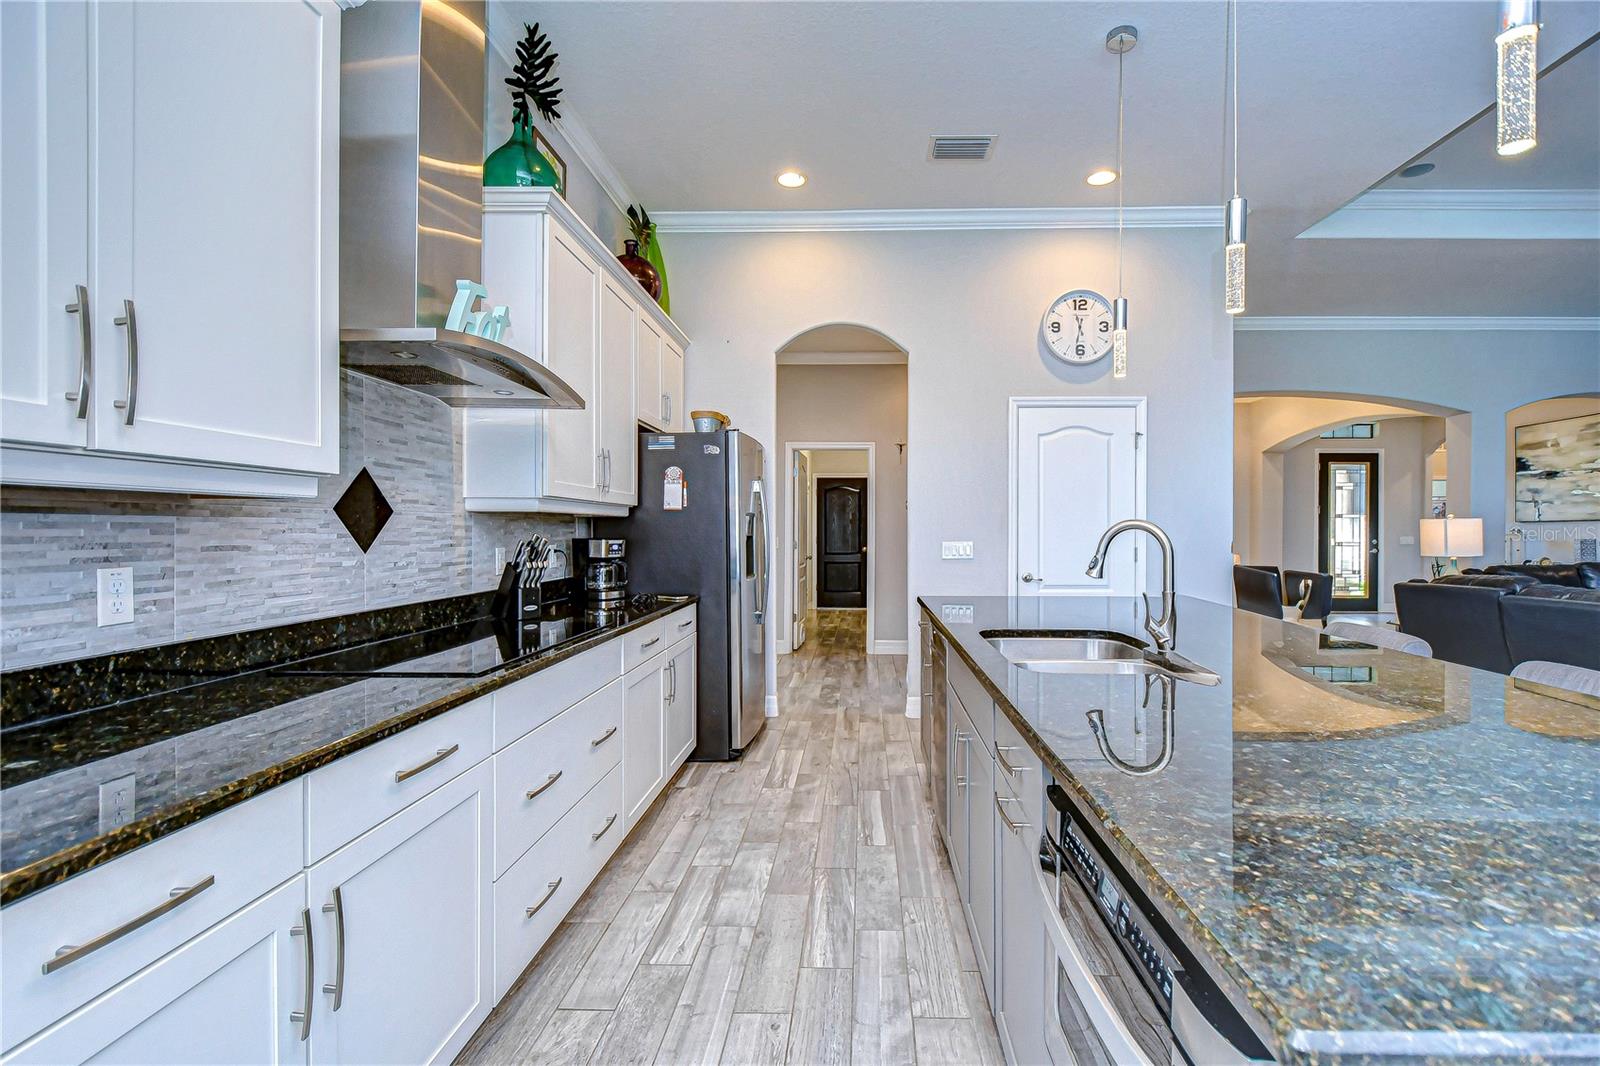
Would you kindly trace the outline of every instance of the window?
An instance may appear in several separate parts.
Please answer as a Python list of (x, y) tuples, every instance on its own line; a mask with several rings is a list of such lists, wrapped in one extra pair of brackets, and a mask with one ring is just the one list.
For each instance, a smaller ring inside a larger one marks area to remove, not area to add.
[(1376, 432), (1376, 423), (1358, 422), (1334, 428), (1320, 434), (1321, 439), (1374, 439)]

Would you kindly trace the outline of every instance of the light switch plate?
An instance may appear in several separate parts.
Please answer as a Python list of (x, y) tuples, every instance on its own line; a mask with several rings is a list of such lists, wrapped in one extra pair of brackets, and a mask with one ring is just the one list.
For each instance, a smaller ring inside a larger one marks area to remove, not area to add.
[(948, 623), (971, 623), (973, 619), (973, 606), (969, 604), (944, 604), (941, 608), (941, 618)]
[(1409, 535), (1402, 535), (1399, 539), (1399, 543), (1404, 546), (1416, 545), (1416, 537)]
[(99, 831), (103, 833), (128, 823), (134, 819), (136, 782), (135, 774), (127, 774), (122, 777), (101, 783), (99, 787)]
[(113, 568), (101, 568), (96, 571), (97, 581), (97, 622), (100, 627), (130, 623), (134, 620), (133, 567), (117, 567)]
[(942, 546), (942, 558), (947, 560), (954, 559), (973, 559), (973, 541), (943, 541)]

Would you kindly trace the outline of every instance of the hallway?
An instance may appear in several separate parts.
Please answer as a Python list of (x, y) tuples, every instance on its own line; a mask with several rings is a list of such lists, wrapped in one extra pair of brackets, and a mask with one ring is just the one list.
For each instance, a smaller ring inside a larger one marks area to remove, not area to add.
[(780, 712), (738, 764), (690, 763), (643, 820), (457, 1061), (477, 1063), (846, 1063), (999, 1064), (1002, 1057), (943, 850), (936, 839), (924, 788), (916, 722), (905, 717), (905, 657), (864, 655), (864, 613), (822, 610), (813, 613), (806, 647), (779, 660)]

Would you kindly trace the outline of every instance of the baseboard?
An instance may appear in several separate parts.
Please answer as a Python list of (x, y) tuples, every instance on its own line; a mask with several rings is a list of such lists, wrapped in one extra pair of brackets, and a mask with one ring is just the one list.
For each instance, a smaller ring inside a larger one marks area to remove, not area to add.
[(874, 640), (870, 654), (877, 655), (908, 655), (908, 640)]
[(768, 694), (765, 699), (765, 716), (769, 718), (779, 717), (778, 702), (775, 694)]
[(920, 719), (921, 702), (919, 696), (908, 696), (906, 700), (906, 709), (905, 714), (907, 718)]
[(778, 655), (785, 655), (792, 654), (793, 650), (790, 639), (786, 638), (781, 638), (776, 643), (776, 651)]

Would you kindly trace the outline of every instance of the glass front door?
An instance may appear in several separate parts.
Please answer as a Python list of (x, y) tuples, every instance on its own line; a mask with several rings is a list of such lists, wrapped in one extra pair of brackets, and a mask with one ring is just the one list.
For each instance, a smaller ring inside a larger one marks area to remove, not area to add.
[(1378, 456), (1374, 453), (1344, 454), (1324, 453), (1319, 456), (1319, 569), (1333, 577), (1333, 611), (1374, 611), (1378, 610), (1379, 552), (1379, 481)]

